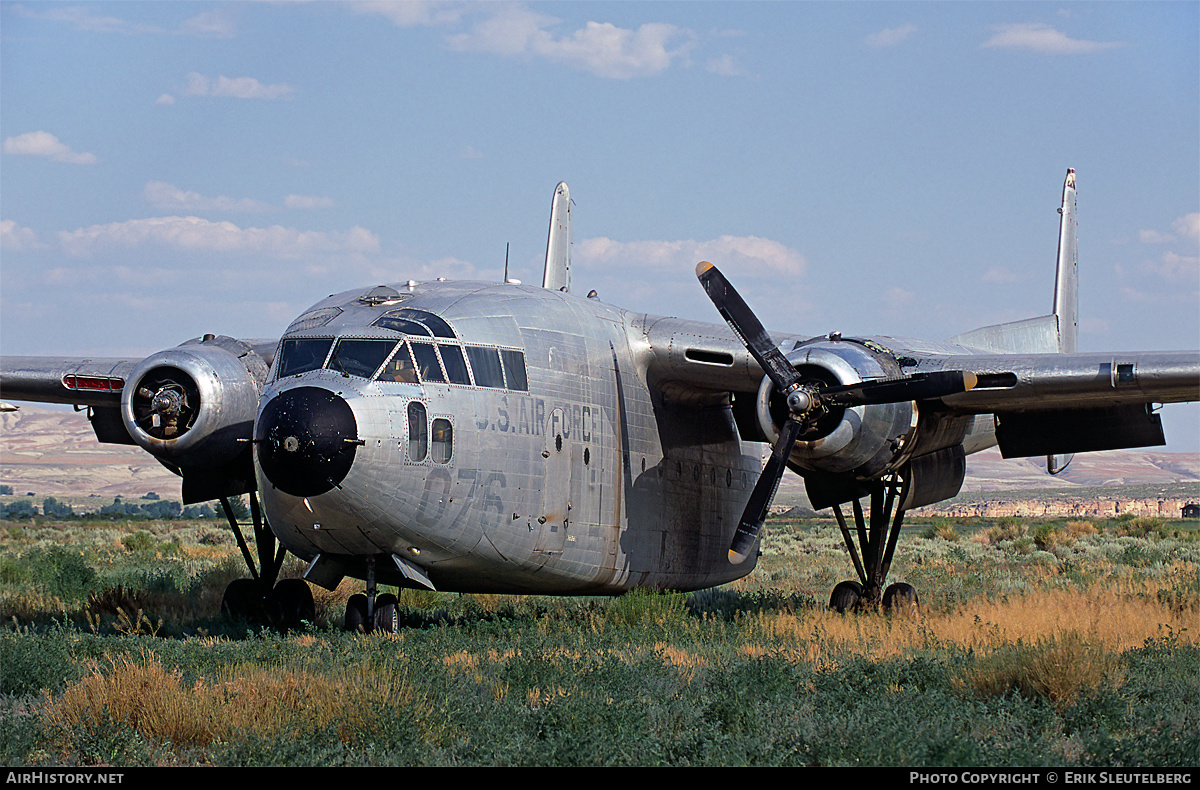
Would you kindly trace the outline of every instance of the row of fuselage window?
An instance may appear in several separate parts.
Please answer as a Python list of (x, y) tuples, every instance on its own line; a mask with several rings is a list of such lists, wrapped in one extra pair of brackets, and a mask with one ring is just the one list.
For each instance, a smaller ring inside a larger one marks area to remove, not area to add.
[(409, 339), (400, 341), (355, 338), (305, 338), (284, 340), (281, 344), (276, 378), (280, 379), (321, 368), (378, 381), (412, 383), (444, 383), (521, 391), (528, 391), (524, 353), (518, 350)]

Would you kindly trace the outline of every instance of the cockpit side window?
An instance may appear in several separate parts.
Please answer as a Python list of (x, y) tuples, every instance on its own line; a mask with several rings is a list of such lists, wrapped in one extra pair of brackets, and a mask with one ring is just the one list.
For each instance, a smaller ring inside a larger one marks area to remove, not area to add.
[(443, 361), (449, 382), (453, 384), (470, 385), (471, 381), (467, 366), (463, 356), (462, 348), (456, 345), (444, 344), (439, 344)]
[(436, 347), (430, 343), (412, 342), (411, 346), (421, 381), (429, 383), (444, 383), (445, 379), (439, 361)]
[(418, 379), (415, 365), (407, 344), (402, 342), (398, 346), (391, 358), (384, 365), (377, 377), (378, 381), (408, 383), (417, 383)]
[(467, 346), (466, 351), (477, 386), (504, 389), (504, 379), (499, 355), (496, 349), (491, 348)]
[(501, 349), (500, 353), (508, 389), (518, 391), (528, 391), (528, 385), (524, 354), (520, 351)]
[(276, 379), (279, 379), (317, 369), (322, 367), (329, 350), (333, 342), (333, 338), (305, 338), (301, 339), (285, 339), (281, 345)]
[(339, 340), (329, 360), (328, 368), (335, 371), (369, 379), (379, 368), (395, 346), (395, 341), (387, 341), (345, 338)]

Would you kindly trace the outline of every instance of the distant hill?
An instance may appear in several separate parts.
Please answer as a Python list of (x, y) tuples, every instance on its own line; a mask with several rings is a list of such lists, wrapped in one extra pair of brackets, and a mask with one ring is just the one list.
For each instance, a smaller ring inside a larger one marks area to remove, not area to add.
[[(137, 497), (153, 491), (166, 498), (179, 499), (181, 479), (161, 466), (149, 455), (133, 445), (98, 444), (85, 414), (24, 405), (19, 410), (0, 412), (0, 483), (11, 485), (18, 495), (32, 491), (39, 496), (86, 495)], [(1165, 453), (1148, 450), (1123, 450), (1077, 456), (1065, 472), (1053, 477), (1045, 473), (1044, 458), (1002, 459), (996, 449), (969, 456), (963, 492), (1000, 491), (1024, 489), (1079, 489), (1140, 484), (1195, 483), (1200, 494), (1200, 453)], [(781, 495), (803, 492), (803, 481), (789, 472), (781, 485)]]

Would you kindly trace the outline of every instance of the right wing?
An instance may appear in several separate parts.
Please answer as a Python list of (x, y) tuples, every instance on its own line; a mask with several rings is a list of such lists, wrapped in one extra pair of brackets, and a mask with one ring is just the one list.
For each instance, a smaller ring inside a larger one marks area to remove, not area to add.
[(250, 444), (259, 393), (267, 378), (277, 343), (272, 340), (240, 340), (223, 336), (206, 335), (140, 360), (112, 358), (12, 357), (0, 358), (0, 399), (84, 405), (99, 442), (139, 445), (167, 467), (183, 476), (183, 497), (186, 504), (253, 491), (255, 486)]

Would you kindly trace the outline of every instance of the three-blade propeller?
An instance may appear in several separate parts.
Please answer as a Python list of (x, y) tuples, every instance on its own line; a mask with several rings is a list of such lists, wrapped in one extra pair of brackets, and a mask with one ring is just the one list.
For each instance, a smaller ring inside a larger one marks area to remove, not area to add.
[(741, 564), (752, 550), (787, 465), (787, 461), (805, 423), (831, 406), (850, 406), (891, 403), (938, 398), (968, 390), (977, 384), (975, 374), (963, 371), (940, 371), (918, 374), (900, 379), (875, 381), (823, 388), (819, 382), (805, 381), (786, 359), (747, 304), (716, 267), (705, 261), (696, 267), (697, 276), (714, 305), (787, 401), (788, 414), (766, 464), (752, 492), (736, 531), (728, 554), (731, 564)]

